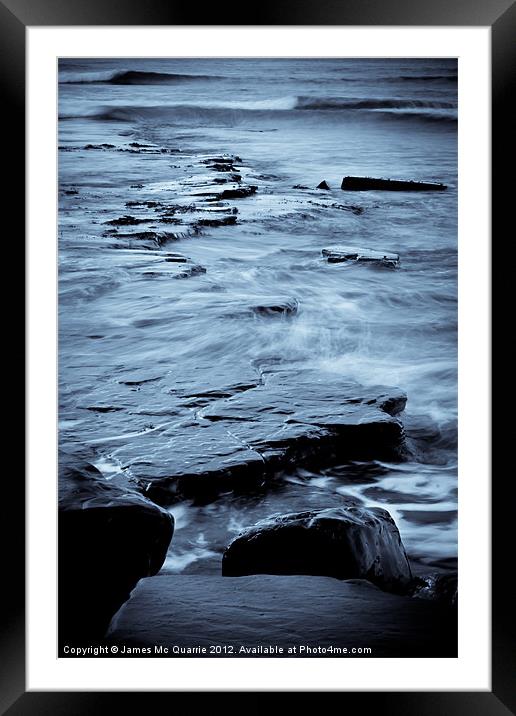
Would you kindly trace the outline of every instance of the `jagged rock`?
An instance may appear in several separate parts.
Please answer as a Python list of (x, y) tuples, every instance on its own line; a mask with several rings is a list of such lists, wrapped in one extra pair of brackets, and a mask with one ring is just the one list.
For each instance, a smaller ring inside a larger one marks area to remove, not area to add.
[(224, 552), (222, 563), (222, 575), (227, 576), (240, 576), (254, 574), (304, 574), (335, 577), (341, 579), (364, 578), (388, 591), (403, 592), (409, 585), (412, 578), (410, 567), (396, 524), (388, 512), (380, 508), (366, 508), (355, 505), (283, 515), (274, 515), (248, 528), (235, 538)]
[(398, 254), (365, 248), (346, 246), (334, 246), (322, 250), (322, 255), (326, 258), (329, 263), (352, 262), (366, 263), (384, 266), (390, 268), (394, 268), (399, 267), (400, 259)]
[(435, 182), (409, 181), (364, 177), (347, 176), (342, 179), (341, 189), (352, 191), (377, 190), (404, 191), (440, 191), (448, 189), (445, 184)]
[(414, 591), (414, 597), (439, 601), (454, 607), (457, 607), (458, 591), (458, 576), (456, 572), (449, 574), (433, 574), (426, 577), (417, 579), (417, 585)]
[(78, 456), (61, 453), (59, 459), (59, 638), (61, 642), (91, 641), (102, 637), (113, 615), (126, 600), (140, 578), (156, 574), (163, 564), (173, 533), (173, 519), (169, 513), (152, 503), (130, 486), (106, 481), (98, 470)]
[(323, 190), (330, 190), (330, 186), (328, 184), (324, 179), (316, 188), (316, 189)]

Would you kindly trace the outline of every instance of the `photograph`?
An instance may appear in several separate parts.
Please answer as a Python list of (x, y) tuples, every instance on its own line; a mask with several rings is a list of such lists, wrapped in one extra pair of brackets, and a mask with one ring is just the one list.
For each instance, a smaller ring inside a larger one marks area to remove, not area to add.
[(58, 493), (58, 657), (83, 658), (458, 658), (458, 558), (458, 171), (458, 57), (59, 57), (58, 62)]

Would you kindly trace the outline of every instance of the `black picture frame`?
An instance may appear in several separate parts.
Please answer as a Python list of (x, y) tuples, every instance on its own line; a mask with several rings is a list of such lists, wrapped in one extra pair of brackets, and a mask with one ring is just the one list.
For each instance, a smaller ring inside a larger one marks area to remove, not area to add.
[[(486, 26), (492, 29), (492, 234), (501, 244), (504, 227), (511, 226), (513, 200), (510, 182), (506, 181), (515, 152), (512, 122), (509, 106), (516, 73), (516, 4), (510, 0), (323, 0), (311, 3), (301, 0), (266, 1), (250, 6), (230, 3), (198, 6), (163, 0), (0, 0), (0, 45), (3, 49), (0, 76), (6, 124), (4, 139), (5, 165), (9, 179), (4, 189), (5, 205), (16, 219), (17, 228), (23, 223), (24, 210), (25, 31), (28, 26), (107, 25), (221, 25), (295, 25)], [(20, 470), (13, 474), (4, 474), (4, 505), (9, 505), (9, 519), (3, 518), (6, 535), (2, 541), (4, 552), (4, 596), (6, 602), (0, 647), (0, 710), (10, 715), (106, 713), (120, 707), (120, 698), (129, 696), (133, 707), (154, 711), (163, 708), (177, 708), (178, 693), (25, 692), (24, 541), (24, 483)], [(507, 589), (506, 576), (512, 527), (509, 511), (513, 504), (507, 497), (507, 481), (503, 472), (492, 479), (492, 690), (488, 692), (343, 692), (339, 696), (343, 708), (379, 709), (382, 713), (413, 716), (466, 714), (500, 716), (516, 712), (516, 651), (511, 626), (513, 619), (512, 590)], [(9, 243), (22, 242), (19, 227)], [(211, 707), (219, 703), (218, 694), (211, 694)], [(153, 701), (159, 698), (163, 703), (158, 707)], [(258, 708), (264, 693), (254, 703)], [(194, 700), (204, 696), (197, 693)]]

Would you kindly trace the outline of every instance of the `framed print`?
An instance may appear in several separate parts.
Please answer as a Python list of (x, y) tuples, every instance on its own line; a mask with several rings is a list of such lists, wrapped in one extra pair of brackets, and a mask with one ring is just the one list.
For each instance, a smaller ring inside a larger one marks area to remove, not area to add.
[[(510, 2), (473, 5), (382, 4), (334, 9), (264, 7), (254, 19), (206, 13), (203, 22), (171, 6), (31, 3), (4, 1), (0, 8), (8, 58), (3, 81), (9, 102), (11, 167), (19, 167), (25, 107), (27, 160), (28, 436), (26, 498), (27, 576), (24, 612), (22, 553), (13, 560), (13, 586), (5, 636), (5, 708), (9, 714), (103, 710), (127, 692), (174, 698), (170, 692), (337, 691), (357, 704), (382, 702), (393, 713), (508, 713), (515, 708), (508, 598), (502, 583), (507, 524), (502, 488), (490, 476), (490, 239), (506, 216), (508, 188), (501, 177), (511, 133), (505, 103), (513, 76), (515, 11)], [(8, 504), (23, 505), (23, 487), (18, 479)], [(18, 534), (23, 521), (13, 508), (11, 532)]]

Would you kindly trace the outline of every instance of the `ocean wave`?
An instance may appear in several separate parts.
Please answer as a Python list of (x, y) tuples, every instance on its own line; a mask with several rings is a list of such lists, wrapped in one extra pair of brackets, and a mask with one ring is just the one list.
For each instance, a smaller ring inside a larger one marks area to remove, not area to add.
[(398, 79), (402, 81), (442, 81), (457, 82), (457, 75), (444, 75), (409, 75), (401, 76), (398, 78), (390, 78), (394, 81), (398, 81)]
[(168, 84), (185, 81), (206, 80), (214, 80), (222, 78), (211, 75), (189, 74), (178, 74), (148, 71), (128, 70), (122, 71), (113, 71), (82, 73), (68, 73), (61, 78), (59, 84), (109, 84), (128, 85), (151, 84)]
[(373, 110), (380, 109), (456, 109), (456, 104), (449, 102), (428, 101), (415, 99), (389, 99), (363, 98), (327, 98), (297, 97), (296, 109), (328, 110), (349, 109), (369, 109)]
[(396, 99), (354, 99), (291, 96), (261, 100), (211, 101), (191, 103), (172, 103), (161, 105), (141, 105), (107, 106), (75, 112), (60, 114), (60, 119), (88, 118), (106, 121), (136, 121), (146, 118), (159, 118), (173, 121), (175, 117), (184, 120), (189, 118), (200, 119), (204, 116), (218, 120), (233, 119), (248, 113), (277, 113), (292, 111), (351, 111), (360, 110), (370, 112), (387, 113), (408, 116), (455, 121), (457, 117), (457, 108), (454, 103), (432, 101)]

